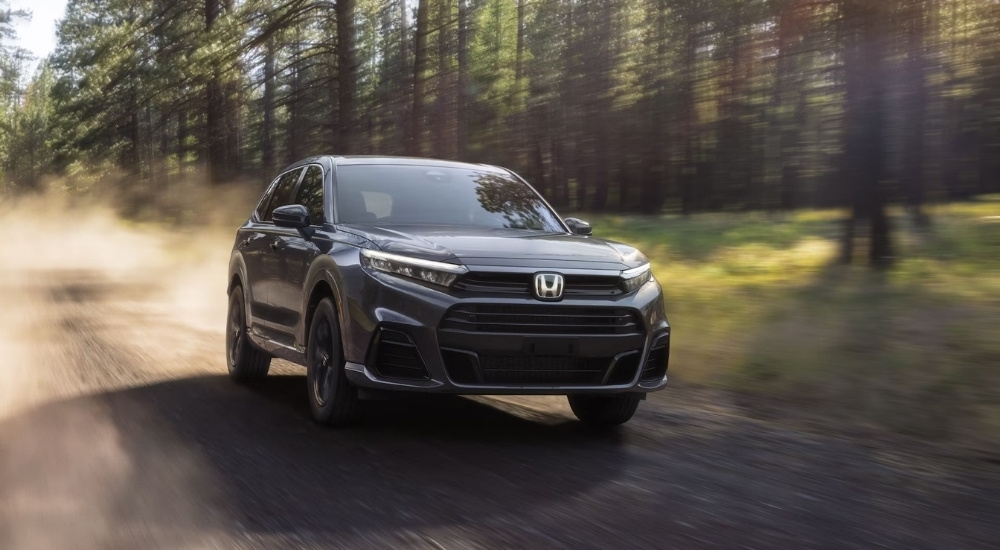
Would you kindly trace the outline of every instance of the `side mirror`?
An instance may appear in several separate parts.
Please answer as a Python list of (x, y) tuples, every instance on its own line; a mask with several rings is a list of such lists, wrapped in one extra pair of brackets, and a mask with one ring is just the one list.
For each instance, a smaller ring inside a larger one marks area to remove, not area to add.
[(310, 226), (310, 219), (308, 210), (305, 206), (297, 204), (292, 204), (279, 207), (274, 210), (272, 214), (272, 220), (275, 226), (298, 229), (303, 229)]
[(588, 222), (575, 218), (567, 218), (563, 220), (573, 234), (587, 236), (592, 235), (592, 227)]

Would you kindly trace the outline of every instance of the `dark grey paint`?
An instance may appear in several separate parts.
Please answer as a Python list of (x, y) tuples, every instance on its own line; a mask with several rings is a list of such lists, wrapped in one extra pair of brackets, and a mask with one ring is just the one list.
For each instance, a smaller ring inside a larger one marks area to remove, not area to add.
[[(259, 219), (258, 208), (238, 231), (230, 263), (230, 290), (240, 284), (248, 294), (247, 305), (251, 339), (258, 347), (287, 360), (303, 365), (311, 295), (324, 285), (331, 289), (340, 320), (344, 352), (350, 379), (356, 384), (375, 388), (458, 393), (527, 393), (531, 394), (642, 391), (661, 389), (666, 382), (639, 385), (639, 374), (628, 384), (587, 388), (462, 386), (451, 382), (445, 372), (436, 330), (448, 308), (467, 300), (450, 291), (383, 273), (369, 273), (360, 266), (360, 249), (368, 248), (433, 260), (466, 265), (471, 271), (511, 271), (531, 273), (541, 270), (580, 274), (610, 274), (641, 265), (634, 249), (617, 243), (575, 234), (564, 224), (565, 233), (461, 227), (338, 225), (334, 201), (337, 165), (390, 164), (414, 164), (471, 168), (513, 174), (497, 167), (424, 159), (389, 157), (313, 157), (287, 167), (281, 174), (312, 164), (324, 170), (324, 209), (326, 217), (336, 222), (305, 228), (276, 227), (273, 223)], [(403, 329), (414, 340), (430, 374), (430, 381), (401, 383), (377, 379), (363, 366), (374, 331), (380, 326)], [(652, 281), (635, 292), (596, 302), (592, 299), (565, 299), (559, 304), (586, 306), (608, 304), (635, 310), (643, 320), (645, 339), (642, 351), (646, 355), (656, 339), (670, 336), (659, 283)], [(477, 298), (474, 303), (541, 303), (531, 298)], [(265, 205), (274, 186), (273, 182), (260, 202)]]

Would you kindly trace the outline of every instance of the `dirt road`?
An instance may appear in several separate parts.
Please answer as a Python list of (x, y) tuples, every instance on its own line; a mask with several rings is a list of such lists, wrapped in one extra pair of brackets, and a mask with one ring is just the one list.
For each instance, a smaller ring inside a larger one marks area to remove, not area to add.
[(266, 383), (253, 387), (236, 386), (226, 378), (223, 350), (225, 267), (229, 243), (222, 238), (199, 245), (93, 220), (64, 227), (58, 246), (40, 242), (30, 228), (12, 235), (0, 261), (0, 548), (392, 548), (996, 548), (1000, 541), (1000, 487), (993, 463), (971, 464), (969, 468), (940, 468), (892, 445), (804, 433), (782, 424), (749, 419), (720, 394), (676, 388), (649, 398), (630, 425), (614, 434), (593, 434), (575, 424), (561, 398), (396, 400), (365, 402), (367, 421), (353, 430), (319, 429), (308, 419), (303, 372), (278, 362)]

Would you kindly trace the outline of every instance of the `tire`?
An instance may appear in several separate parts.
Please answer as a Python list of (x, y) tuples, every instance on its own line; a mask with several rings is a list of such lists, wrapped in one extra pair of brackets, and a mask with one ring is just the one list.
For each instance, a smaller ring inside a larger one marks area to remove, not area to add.
[(577, 418), (584, 423), (596, 427), (609, 427), (621, 425), (629, 421), (637, 410), (640, 400), (639, 395), (620, 394), (611, 396), (597, 395), (571, 395), (567, 397), (571, 408)]
[(359, 417), (358, 390), (347, 381), (338, 320), (334, 305), (329, 298), (324, 298), (317, 306), (310, 324), (307, 348), (307, 383), (310, 408), (314, 418), (318, 423), (330, 426), (343, 426), (353, 424)]
[(226, 334), (227, 362), (229, 373), (232, 379), (241, 383), (251, 382), (262, 379), (267, 375), (271, 359), (270, 355), (254, 346), (247, 335), (245, 299), (242, 287), (237, 285), (233, 290), (230, 297)]

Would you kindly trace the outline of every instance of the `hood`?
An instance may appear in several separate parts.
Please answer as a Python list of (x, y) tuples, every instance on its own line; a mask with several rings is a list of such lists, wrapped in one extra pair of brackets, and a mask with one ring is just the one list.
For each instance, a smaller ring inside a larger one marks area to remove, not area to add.
[(489, 266), (545, 268), (568, 268), (622, 270), (642, 265), (646, 260), (637, 250), (627, 245), (590, 237), (559, 233), (549, 233), (529, 230), (475, 227), (410, 226), (396, 225), (387, 226), (343, 225), (344, 229), (368, 239), (384, 251), (432, 260), (479, 266)]

